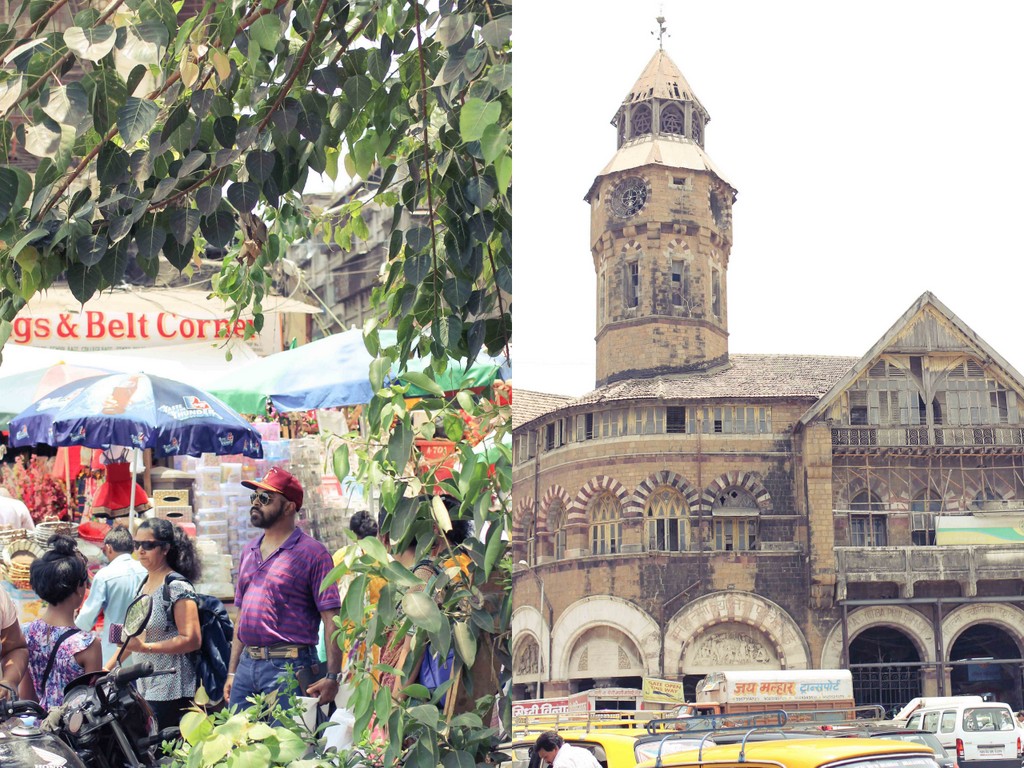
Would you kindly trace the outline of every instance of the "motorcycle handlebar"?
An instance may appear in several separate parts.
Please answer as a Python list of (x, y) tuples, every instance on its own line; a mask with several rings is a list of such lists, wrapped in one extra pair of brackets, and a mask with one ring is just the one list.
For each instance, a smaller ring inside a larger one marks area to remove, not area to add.
[(138, 679), (145, 677), (153, 676), (154, 672), (152, 662), (142, 662), (126, 667), (121, 667), (111, 672), (108, 677), (115, 685), (124, 686)]

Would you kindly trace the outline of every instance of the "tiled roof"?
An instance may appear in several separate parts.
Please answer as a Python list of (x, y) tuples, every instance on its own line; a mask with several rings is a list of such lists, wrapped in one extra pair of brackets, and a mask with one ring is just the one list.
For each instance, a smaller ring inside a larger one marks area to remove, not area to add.
[(514, 426), (519, 426), (560, 406), (580, 406), (636, 400), (665, 399), (763, 399), (804, 398), (815, 401), (822, 396), (858, 362), (858, 357), (772, 354), (732, 354), (727, 365), (706, 372), (631, 379), (606, 385), (576, 399), (547, 395), (547, 408), (529, 412), (519, 410), (519, 401), (515, 404)]
[(539, 417), (556, 409), (573, 400), (573, 397), (537, 392), (515, 388), (513, 395), (513, 428)]

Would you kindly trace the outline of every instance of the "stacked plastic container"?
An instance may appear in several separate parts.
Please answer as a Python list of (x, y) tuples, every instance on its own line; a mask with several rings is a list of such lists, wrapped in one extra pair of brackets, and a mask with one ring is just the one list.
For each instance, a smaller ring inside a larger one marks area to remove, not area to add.
[(323, 543), (332, 553), (349, 541), (343, 532), (351, 512), (351, 501), (332, 475), (323, 476), (325, 461), (320, 440), (316, 436), (282, 441), (278, 423), (254, 423), (263, 438), (264, 458), (257, 460), (236, 456), (217, 456), (207, 453), (198, 459), (191, 457), (174, 457), (174, 468), (194, 476), (193, 517), (198, 541), (210, 542), (203, 547), (216, 546), (218, 552), (230, 556), (230, 580), (234, 582), (242, 549), (263, 531), (250, 526), (250, 490), (241, 485), (241, 481), (262, 478), (272, 467), (279, 466), (295, 475), (304, 487), (304, 503), (297, 522), (306, 532)]

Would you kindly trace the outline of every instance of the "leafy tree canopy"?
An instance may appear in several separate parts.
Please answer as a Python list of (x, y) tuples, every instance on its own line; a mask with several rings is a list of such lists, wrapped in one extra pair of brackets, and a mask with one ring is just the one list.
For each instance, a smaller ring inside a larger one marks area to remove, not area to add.
[[(397, 326), (397, 344), (381, 349), (373, 322), (366, 329), (368, 348), (379, 358), (369, 372), (378, 392), (367, 411), (371, 439), (357, 448), (361, 475), (381, 490), (385, 531), (395, 542), (426, 541), (448, 523), (442, 509), (414, 495), (435, 488), (436, 478), (411, 474), (414, 438), (433, 437), (438, 429), (455, 442), (461, 462), (441, 485), (459, 501), (457, 513), (478, 523), (458, 589), (430, 583), (431, 603), (407, 592), (415, 581), (375, 548), (364, 552), (352, 568), (358, 579), (384, 579), (383, 615), (375, 613), (352, 597), (335, 640), (383, 641), (389, 622), (438, 647), (455, 646), (470, 702), (446, 720), (415, 685), (400, 706), (374, 684), (382, 672), (368, 659), (355, 674), (357, 729), (365, 736), (372, 720), (391, 729), (387, 759), (422, 765), (468, 766), (478, 761), (495, 733), (489, 717), (495, 693), (508, 683), (507, 498), (511, 486), (509, 453), (499, 442), (508, 430), (508, 407), (436, 391), (410, 408), (402, 386), (386, 386), (385, 371), (421, 352), (433, 355), (428, 380), (451, 359), (506, 349), (511, 336), (511, 0), (448, 0), (427, 4), (398, 0), (188, 0), (114, 0), (86, 3), (67, 0), (24, 0), (10, 5), (8, 22), (0, 25), (0, 158), (0, 284), (0, 343), (9, 337), (15, 315), (33, 295), (63, 276), (80, 302), (123, 280), (130, 257), (152, 276), (164, 260), (188, 275), (208, 244), (227, 252), (212, 288), (239, 313), (249, 308), (262, 328), (261, 303), (270, 286), (270, 269), (294, 240), (320, 235), (346, 245), (366, 230), (354, 205), (341, 221), (318, 221), (300, 195), (311, 172), (376, 179), (374, 201), (393, 210), (387, 263), (374, 296), (381, 322)], [(485, 461), (464, 441), (458, 414), (468, 411), (496, 429), (500, 447)], [(347, 467), (348, 447), (340, 447), (334, 464)], [(474, 675), (484, 657), (492, 675)]]

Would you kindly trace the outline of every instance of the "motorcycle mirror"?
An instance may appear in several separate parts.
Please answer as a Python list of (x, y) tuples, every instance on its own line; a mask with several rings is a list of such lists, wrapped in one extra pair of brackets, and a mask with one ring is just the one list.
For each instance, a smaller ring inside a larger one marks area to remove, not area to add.
[(121, 647), (114, 662), (114, 666), (119, 665), (129, 640), (142, 633), (148, 623), (152, 610), (152, 597), (145, 594), (139, 594), (127, 608), (123, 629), (124, 636)]
[(127, 639), (139, 635), (147, 625), (152, 611), (152, 599), (149, 595), (141, 594), (134, 599), (127, 609), (126, 616), (123, 626), (123, 630)]

